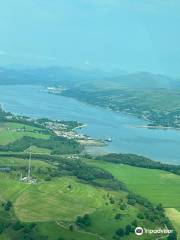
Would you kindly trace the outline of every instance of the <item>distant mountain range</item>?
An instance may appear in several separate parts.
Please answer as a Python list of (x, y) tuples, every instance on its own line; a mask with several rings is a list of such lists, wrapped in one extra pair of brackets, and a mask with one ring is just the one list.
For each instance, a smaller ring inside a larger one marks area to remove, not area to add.
[(167, 89), (175, 89), (180, 88), (180, 79), (175, 79), (167, 76), (154, 74), (146, 72), (136, 72), (138, 73), (129, 74), (125, 74), (114, 77), (108, 77), (101, 79), (96, 79), (96, 81), (89, 81), (89, 80), (79, 83), (79, 88), (94, 89), (92, 90), (98, 89), (98, 90), (102, 89), (107, 90), (113, 89), (114, 90), (123, 89), (121, 88), (130, 89), (162, 89), (160, 88)]
[(87, 79), (95, 78), (94, 74), (92, 73), (85, 72), (78, 70), (70, 68), (64, 68), (50, 67), (52, 68), (48, 68), (28, 69), (20, 69), (22, 70), (12, 69), (0, 68), (0, 84), (52, 84), (63, 84), (61, 83), (69, 84), (78, 80), (83, 80), (86, 76), (86, 80)]
[(92, 88), (106, 88), (110, 89), (127, 88), (134, 88), (132, 89), (141, 88), (152, 88), (150, 89), (159, 88), (180, 88), (180, 80), (165, 76), (161, 75), (158, 75), (146, 72), (139, 72), (130, 74), (123, 72), (104, 72), (100, 70), (81, 70), (73, 68), (63, 67), (51, 67), (47, 68), (27, 69), (22, 69), (4, 68), (0, 67), (0, 85), (15, 84), (35, 84), (52, 85), (61, 84), (67, 87), (71, 87)]
[(4, 68), (0, 67), (0, 85), (15, 84), (62, 84), (70, 86), (73, 84), (80, 82), (94, 80), (98, 80), (103, 79), (106, 77), (116, 76), (112, 73), (102, 71), (97, 69), (93, 70), (81, 70), (73, 68), (64, 67), (60, 67), (38, 68), (32, 68), (28, 69), (22, 68), (23, 69), (17, 68), (18, 69), (10, 68)]

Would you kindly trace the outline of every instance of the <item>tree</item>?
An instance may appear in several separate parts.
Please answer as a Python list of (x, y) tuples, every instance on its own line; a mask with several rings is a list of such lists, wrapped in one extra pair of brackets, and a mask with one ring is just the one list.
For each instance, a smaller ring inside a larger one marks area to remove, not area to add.
[(168, 240), (177, 240), (177, 235), (175, 231), (172, 233), (170, 233), (167, 239)]
[(144, 215), (142, 213), (138, 213), (137, 216), (139, 219), (144, 219)]
[(131, 225), (126, 225), (125, 230), (125, 234), (128, 235), (129, 235), (132, 230), (132, 229)]
[(72, 233), (74, 229), (74, 227), (75, 226), (71, 225), (70, 224), (69, 229)]
[(5, 227), (4, 224), (0, 223), (0, 234), (4, 231)]
[(156, 208), (158, 211), (162, 211), (163, 213), (164, 209), (161, 203), (159, 204), (158, 204)]
[(120, 228), (116, 231), (116, 234), (121, 237), (125, 236), (124, 235), (124, 229)]
[(22, 238), (22, 240), (35, 240), (32, 238), (33, 237), (28, 234), (25, 234)]
[(24, 233), (28, 233), (32, 232), (36, 225), (36, 223), (32, 223), (24, 225), (24, 230), (23, 228)]
[(86, 226), (87, 227), (91, 225), (91, 219), (89, 215), (90, 214), (85, 214), (83, 217), (79, 216), (78, 216), (76, 220), (76, 224), (82, 227)]
[(122, 219), (122, 214), (118, 213), (115, 215), (115, 219), (118, 220)]
[(113, 197), (110, 197), (110, 202), (111, 204), (115, 204), (115, 199), (114, 201)]
[(4, 208), (7, 212), (8, 211), (11, 209), (12, 205), (11, 201), (8, 200), (4, 206)]
[(17, 231), (23, 228), (24, 227), (21, 223), (20, 221), (16, 221), (16, 223), (11, 227), (16, 231)]
[(51, 177), (50, 176), (46, 176), (45, 179), (45, 181), (51, 181)]
[(127, 202), (129, 205), (133, 205), (134, 206), (136, 202), (136, 200), (132, 198), (130, 198), (130, 200), (129, 198)]
[(90, 226), (91, 224), (91, 220), (89, 214), (85, 214), (83, 218), (84, 218), (84, 223), (86, 226)]
[(136, 219), (132, 221), (132, 225), (135, 227), (139, 226), (138, 225), (138, 223)]
[(125, 210), (126, 208), (126, 204), (121, 204), (120, 207), (121, 210)]

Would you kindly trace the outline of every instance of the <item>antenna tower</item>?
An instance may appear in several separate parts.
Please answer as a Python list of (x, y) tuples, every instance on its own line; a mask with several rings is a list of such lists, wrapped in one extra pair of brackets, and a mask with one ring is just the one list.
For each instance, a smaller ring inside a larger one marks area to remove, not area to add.
[(31, 170), (31, 145), (30, 147), (29, 158), (28, 171), (28, 182), (30, 180)]

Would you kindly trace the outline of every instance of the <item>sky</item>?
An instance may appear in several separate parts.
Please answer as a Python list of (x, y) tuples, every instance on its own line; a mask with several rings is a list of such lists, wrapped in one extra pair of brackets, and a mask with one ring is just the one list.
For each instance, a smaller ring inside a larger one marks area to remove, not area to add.
[(1, 0), (0, 13), (0, 66), (10, 65), (15, 66), (67, 66), (85, 69), (93, 69), (95, 68), (110, 71), (120, 69), (129, 72), (145, 71), (175, 76), (180, 76), (180, 0)]

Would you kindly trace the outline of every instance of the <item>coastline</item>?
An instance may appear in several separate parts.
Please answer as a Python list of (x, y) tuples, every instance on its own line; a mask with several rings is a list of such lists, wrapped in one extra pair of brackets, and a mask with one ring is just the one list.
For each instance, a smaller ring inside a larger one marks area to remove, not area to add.
[(140, 128), (152, 129), (161, 130), (171, 130), (180, 131), (180, 128), (171, 127), (159, 126), (151, 125), (153, 126), (147, 125), (139, 125), (135, 127)]
[(88, 124), (83, 124), (81, 125), (76, 127), (71, 130), (74, 130), (75, 132), (75, 130), (84, 128), (88, 126)]

